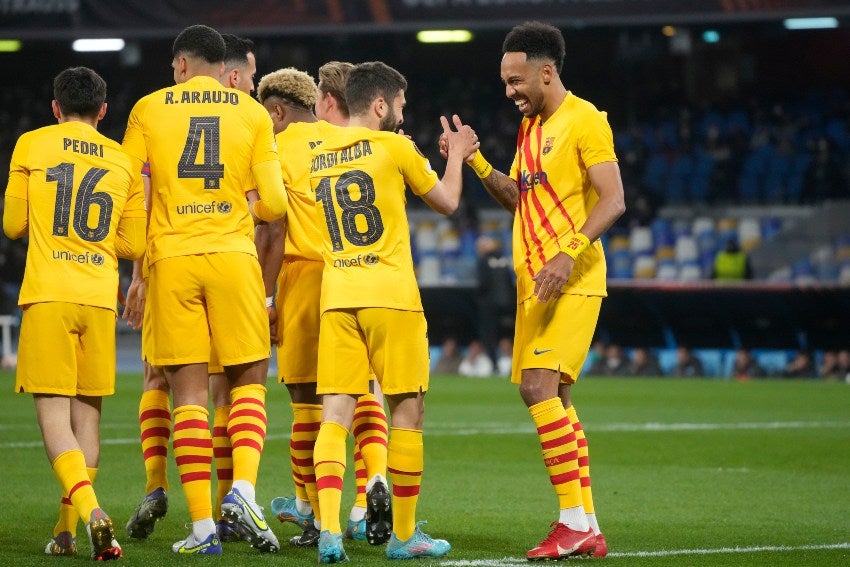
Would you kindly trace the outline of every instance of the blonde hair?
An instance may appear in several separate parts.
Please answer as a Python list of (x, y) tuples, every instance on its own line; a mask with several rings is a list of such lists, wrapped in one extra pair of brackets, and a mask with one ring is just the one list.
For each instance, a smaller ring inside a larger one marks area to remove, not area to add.
[(317, 96), (317, 87), (315, 79), (310, 75), (302, 71), (289, 67), (272, 72), (262, 77), (258, 86), (258, 97), (261, 103), (271, 96), (276, 96), (296, 105), (311, 109), (315, 104)]
[(354, 67), (353, 63), (336, 61), (331, 61), (321, 66), (318, 71), (319, 79), (319, 87), (323, 94), (330, 93), (337, 102), (337, 106), (342, 114), (348, 118), (349, 112), (346, 95), (346, 83), (349, 73)]

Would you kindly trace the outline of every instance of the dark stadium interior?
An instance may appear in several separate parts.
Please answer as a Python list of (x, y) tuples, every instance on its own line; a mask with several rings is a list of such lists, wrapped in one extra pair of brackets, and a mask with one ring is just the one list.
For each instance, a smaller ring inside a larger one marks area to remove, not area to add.
[[(629, 16), (573, 21), (559, 12), (556, 21), (565, 31), (567, 55), (562, 76), (567, 87), (609, 113), (624, 182), (628, 211), (606, 237), (611, 287), (599, 324), (598, 338), (628, 346), (671, 347), (678, 343), (717, 348), (830, 349), (850, 347), (848, 291), (850, 283), (850, 220), (841, 215), (813, 241), (797, 226), (850, 197), (850, 19), (834, 29), (786, 30), (778, 13), (717, 13), (671, 16), (675, 30), (662, 31), (663, 17)], [(482, 135), (482, 149), (499, 170), (510, 168), (519, 114), (505, 96), (498, 72), (502, 38), (514, 21), (484, 18), (471, 27), (475, 37), (470, 43), (437, 45), (417, 43), (414, 32), (425, 25), (396, 17), (396, 23), (363, 22), (374, 15), (351, 13), (339, 17), (352, 24), (311, 21), (311, 27), (275, 29), (265, 24), (219, 28), (253, 38), (257, 46), (258, 77), (281, 67), (294, 66), (312, 73), (326, 60), (382, 60), (404, 72), (409, 82), (404, 129), (433, 162), (441, 162), (436, 146), (440, 114), (457, 113)], [(24, 38), (19, 53), (0, 53), (0, 68), (11, 81), (0, 93), (0, 161), (8, 165), (15, 139), (24, 131), (53, 122), (50, 106), (52, 77), (66, 66), (87, 64), (103, 75), (109, 85), (108, 112), (100, 131), (120, 141), (130, 108), (137, 98), (172, 81), (170, 43), (176, 29), (164, 27), (132, 31), (121, 53), (73, 53), (68, 31), (57, 29), (53, 37)], [(468, 341), (475, 337), (474, 310), (469, 303), (476, 289), (466, 256), (477, 233), (490, 230), (504, 238), (506, 225), (476, 177), (468, 170), (463, 206), (450, 225), (461, 243), (454, 256), (440, 258), (441, 271), (436, 280), (422, 286), (434, 344), (450, 333)], [(744, 211), (759, 219), (759, 244), (750, 249), (758, 281), (742, 283), (736, 291), (720, 290), (707, 281), (707, 267), (724, 234), (723, 219), (741, 220)], [(713, 219), (712, 244), (687, 261), (665, 255), (699, 215)], [(633, 238), (636, 227), (652, 228), (651, 275), (642, 277)], [(7, 294), (19, 276), (13, 243), (0, 238), (0, 262)], [(828, 263), (813, 259), (816, 244), (830, 247)], [(670, 268), (677, 292), (661, 281), (665, 268)], [(686, 262), (696, 265), (697, 278), (684, 277)], [(845, 14), (848, 3), (834, 2), (838, 14)], [(410, 199), (412, 212), (424, 206), (419, 199)], [(5, 187), (8, 168), (0, 168), (0, 181)], [(11, 312), (9, 296), (0, 312)], [(491, 216), (502, 222), (482, 227)], [(809, 7), (809, 1), (785, 4)], [(626, 239), (618, 250), (617, 237)]]

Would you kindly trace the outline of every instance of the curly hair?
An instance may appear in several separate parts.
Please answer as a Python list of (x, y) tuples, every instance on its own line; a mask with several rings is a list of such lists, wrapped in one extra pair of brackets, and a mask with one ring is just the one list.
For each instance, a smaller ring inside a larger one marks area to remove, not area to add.
[(315, 79), (310, 75), (302, 71), (290, 67), (277, 70), (262, 77), (259, 83), (257, 93), (261, 103), (271, 96), (276, 96), (288, 102), (310, 110), (315, 104), (317, 96), (317, 88)]
[(558, 28), (538, 21), (530, 21), (516, 26), (506, 35), (502, 49), (503, 53), (512, 52), (519, 52), (526, 53), (527, 60), (536, 59), (549, 59), (555, 63), (556, 70), (560, 73), (562, 69), (565, 56), (565, 43), (563, 35)]

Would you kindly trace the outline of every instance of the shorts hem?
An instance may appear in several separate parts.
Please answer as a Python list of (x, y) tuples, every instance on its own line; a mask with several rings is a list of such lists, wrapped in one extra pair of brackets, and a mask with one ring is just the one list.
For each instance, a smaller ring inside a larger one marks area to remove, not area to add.
[(14, 393), (36, 395), (54, 395), (68, 397), (84, 396), (89, 397), (102, 397), (114, 395), (115, 389), (110, 389), (90, 391), (84, 391), (78, 390), (74, 391), (45, 388), (39, 388), (23, 390), (19, 387), (16, 386)]
[(313, 384), (317, 383), (317, 377), (315, 376), (298, 377), (284, 376), (278, 375), (278, 381), (283, 384), (287, 385), (298, 384)]

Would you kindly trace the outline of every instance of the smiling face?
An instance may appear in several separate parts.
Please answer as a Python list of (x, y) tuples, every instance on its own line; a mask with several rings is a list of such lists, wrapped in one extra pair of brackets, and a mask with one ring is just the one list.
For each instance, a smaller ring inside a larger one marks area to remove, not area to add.
[(531, 117), (543, 113), (545, 109), (545, 102), (544, 89), (546, 76), (552, 66), (546, 64), (541, 60), (528, 60), (526, 54), (522, 52), (506, 52), (503, 57), (501, 64), (501, 77), (505, 87), (505, 95), (516, 104), (519, 111), (526, 117)]

